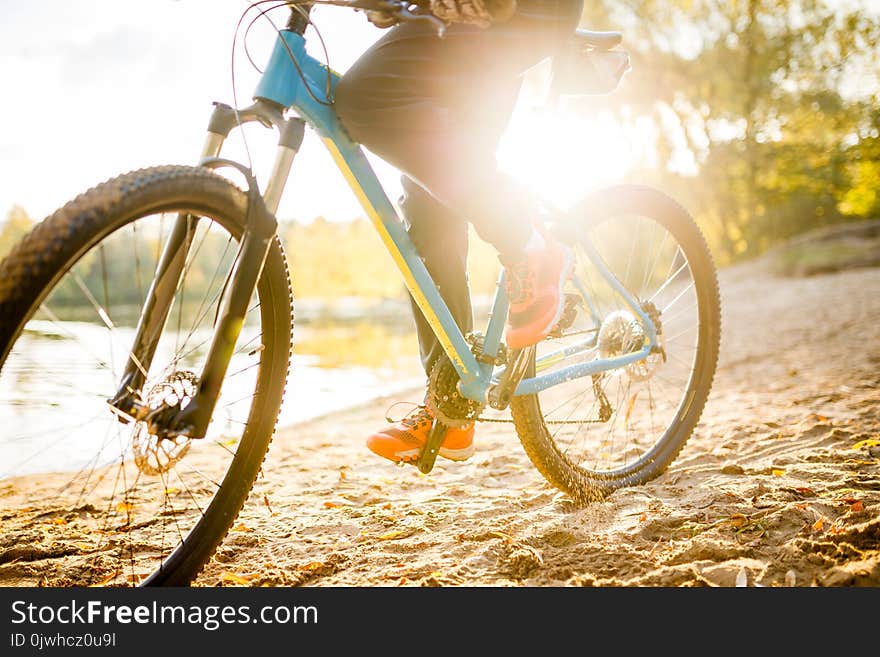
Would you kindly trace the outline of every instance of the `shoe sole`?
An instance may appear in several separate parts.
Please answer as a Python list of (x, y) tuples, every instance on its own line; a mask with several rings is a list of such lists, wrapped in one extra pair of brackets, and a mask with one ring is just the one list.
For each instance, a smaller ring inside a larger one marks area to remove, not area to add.
[[(449, 460), (459, 462), (467, 460), (475, 454), (475, 447), (473, 444), (468, 447), (455, 450), (442, 447), (438, 450), (438, 455)], [(396, 453), (395, 458), (389, 460), (407, 462), (415, 461), (420, 457), (421, 448)]]

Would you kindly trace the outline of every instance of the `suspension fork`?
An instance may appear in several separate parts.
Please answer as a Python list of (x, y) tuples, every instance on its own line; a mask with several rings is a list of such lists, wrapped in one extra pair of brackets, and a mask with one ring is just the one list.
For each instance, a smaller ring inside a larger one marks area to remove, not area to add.
[[(175, 296), (184, 274), (188, 255), (199, 219), (191, 214), (179, 214), (161, 255), (157, 269), (143, 306), (134, 342), (117, 393), (108, 402), (122, 421), (147, 420), (150, 431), (164, 437), (184, 434), (192, 438), (204, 437), (253, 294), (277, 228), (275, 216), (293, 160), (301, 145), (304, 133), (304, 122), (298, 118), (286, 119), (278, 106), (260, 100), (245, 110), (235, 110), (222, 103), (215, 103), (199, 165), (211, 168), (232, 167), (242, 173), (248, 184), (248, 205), (246, 225), (220, 307), (213, 337), (195, 395), (183, 409), (152, 409), (143, 404), (141, 394), (161, 335), (167, 322)], [(260, 195), (257, 183), (251, 172), (241, 164), (218, 158), (223, 144), (233, 128), (250, 121), (257, 121), (268, 127), (277, 127), (280, 137), (275, 162), (264, 194)]]

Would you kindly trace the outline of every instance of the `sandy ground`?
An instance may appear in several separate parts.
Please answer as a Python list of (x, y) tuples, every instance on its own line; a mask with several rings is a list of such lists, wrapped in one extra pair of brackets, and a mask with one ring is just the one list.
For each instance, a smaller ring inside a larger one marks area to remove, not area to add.
[(712, 395), (694, 435), (670, 470), (650, 484), (616, 492), (608, 500), (578, 509), (546, 483), (531, 464), (509, 425), (483, 424), (478, 427), (478, 454), (465, 464), (441, 460), (429, 475), (387, 464), (364, 449), (363, 437), (383, 423), (387, 401), (280, 432), (241, 520), (250, 531), (232, 533), (197, 583), (211, 586), (224, 580), (223, 572), (244, 575), (251, 584), (334, 586), (455, 585), (742, 586), (837, 586), (880, 585), (880, 445), (880, 406), (880, 269), (870, 268), (800, 279), (755, 278), (746, 268), (722, 272), (723, 319), (722, 355)]
[[(647, 485), (618, 491), (606, 500), (579, 507), (546, 483), (528, 459), (510, 425), (484, 423), (477, 428), (478, 453), (464, 464), (440, 460), (432, 473), (424, 476), (411, 466), (397, 467), (371, 454), (364, 446), (365, 435), (382, 425), (391, 399), (278, 431), (258, 481), (238, 521), (194, 585), (421, 586), (832, 586), (880, 586), (880, 268), (870, 267), (804, 278), (774, 278), (743, 266), (721, 272), (723, 315), (722, 354), (710, 400), (692, 438), (667, 472)], [(33, 528), (16, 522), (14, 512), (1, 514), (0, 585), (71, 583), (65, 551), (33, 553), (21, 548)], [(17, 496), (14, 481), (0, 487), (0, 509), (14, 507)]]

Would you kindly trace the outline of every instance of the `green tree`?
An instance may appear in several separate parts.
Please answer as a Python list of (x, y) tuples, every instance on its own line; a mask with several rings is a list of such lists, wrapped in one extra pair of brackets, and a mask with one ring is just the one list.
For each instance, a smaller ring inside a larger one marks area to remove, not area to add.
[[(864, 8), (847, 9), (839, 3), (816, 0), (607, 0), (588, 6), (583, 23), (593, 26), (623, 29), (635, 68), (617, 94), (597, 101), (611, 106), (625, 124), (649, 115), (656, 126), (656, 149), (662, 167), (635, 171), (632, 177), (657, 183), (675, 192), (697, 215), (722, 260), (759, 253), (774, 243), (809, 228), (877, 211), (871, 188), (877, 174), (876, 119), (868, 110), (876, 105), (876, 95), (852, 81), (876, 79), (880, 33), (877, 20)], [(691, 162), (690, 171), (682, 170), (680, 162)]]
[(4, 257), (13, 247), (35, 224), (21, 205), (14, 205), (8, 212), (0, 230), (0, 258)]

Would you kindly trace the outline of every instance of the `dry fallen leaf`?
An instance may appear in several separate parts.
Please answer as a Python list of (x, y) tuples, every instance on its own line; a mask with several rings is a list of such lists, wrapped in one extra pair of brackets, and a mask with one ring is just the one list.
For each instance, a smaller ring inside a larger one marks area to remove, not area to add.
[(245, 586), (249, 585), (249, 580), (247, 577), (235, 574), (227, 571), (223, 571), (220, 576), (220, 581), (224, 583)]
[(237, 525), (233, 527), (231, 531), (240, 532), (249, 532), (253, 530), (244, 523), (242, 522)]
[(52, 524), (63, 525), (67, 524), (67, 522), (64, 518), (56, 517), (57, 518), (53, 518), (51, 522)]
[(115, 579), (117, 575), (115, 572), (109, 576), (105, 579), (99, 582), (89, 585), (89, 587), (104, 587)]
[(492, 531), (488, 533), (488, 536), (502, 539), (503, 540), (508, 543), (513, 543), (513, 537), (503, 532), (499, 531)]
[(867, 439), (858, 442), (853, 445), (851, 449), (857, 450), (863, 448), (880, 446), (880, 439)]
[(812, 526), (812, 529), (816, 531), (822, 531), (822, 530), (824, 526), (824, 518), (820, 517)]
[(785, 469), (776, 468), (771, 470), (772, 475), (775, 476), (783, 476), (785, 473)]
[(117, 512), (128, 512), (134, 509), (135, 507), (134, 503), (124, 502), (120, 502), (116, 507)]
[(320, 570), (326, 567), (327, 565), (326, 563), (318, 561), (313, 561), (298, 568), (302, 571), (312, 572)]
[(814, 491), (811, 488), (807, 487), (796, 487), (794, 490), (800, 494), (805, 495), (815, 495)]
[(733, 527), (738, 528), (744, 527), (748, 522), (748, 518), (743, 514), (738, 513), (732, 515), (729, 519)]
[(850, 508), (851, 511), (854, 512), (862, 511), (864, 508), (863, 502), (860, 500), (856, 500), (855, 502), (851, 503)]
[(394, 530), (387, 533), (381, 535), (376, 538), (379, 540), (392, 540), (403, 537), (410, 535), (406, 532), (401, 530)]

